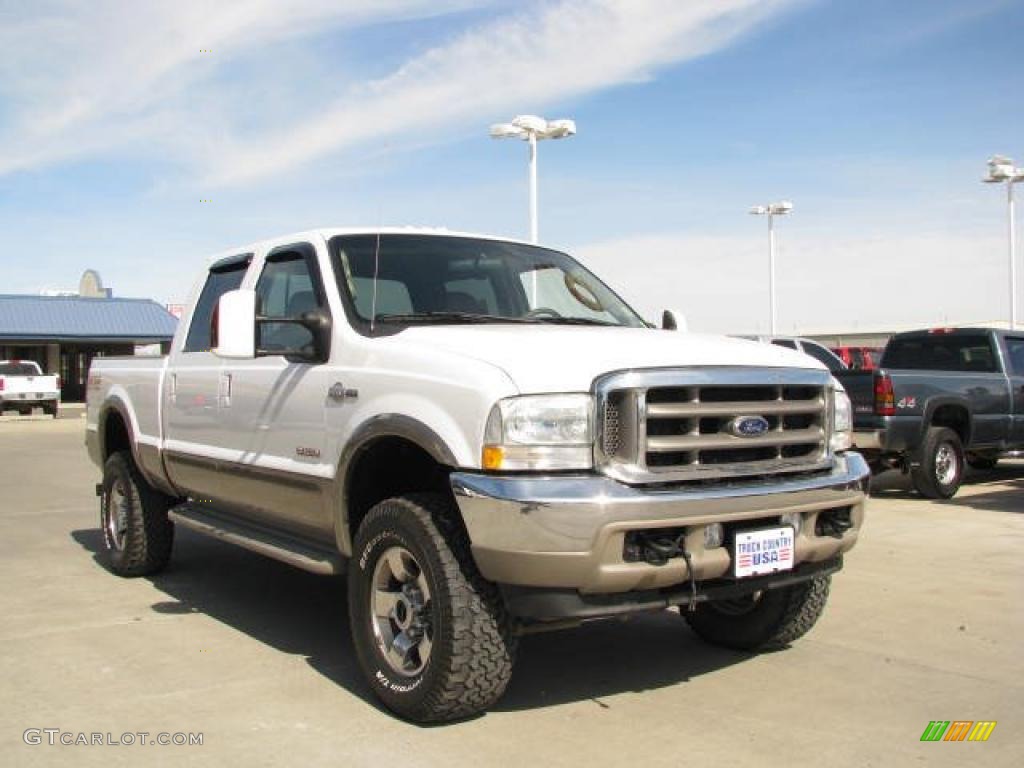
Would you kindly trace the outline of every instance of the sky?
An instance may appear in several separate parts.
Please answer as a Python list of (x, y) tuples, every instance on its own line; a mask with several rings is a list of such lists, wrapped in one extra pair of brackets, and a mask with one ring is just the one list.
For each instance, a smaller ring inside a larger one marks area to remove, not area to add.
[(981, 183), (989, 156), (1001, 152), (1024, 162), (1024, 0), (482, 0), (159, 0), (0, 0), (0, 294), (75, 288), (84, 269), (96, 268), (115, 295), (183, 302), (210, 254), (259, 239), (322, 226), (420, 225), (527, 238), (527, 146), (488, 138), (488, 126), (524, 113), (576, 120), (577, 136), (539, 144), (539, 240), (575, 255), (652, 320), (667, 306), (684, 313), (692, 330), (728, 333), (768, 332), (768, 222), (746, 213), (751, 205), (791, 199), (794, 212), (776, 220), (778, 332), (811, 334), (1004, 321), (1009, 315), (1006, 190)]

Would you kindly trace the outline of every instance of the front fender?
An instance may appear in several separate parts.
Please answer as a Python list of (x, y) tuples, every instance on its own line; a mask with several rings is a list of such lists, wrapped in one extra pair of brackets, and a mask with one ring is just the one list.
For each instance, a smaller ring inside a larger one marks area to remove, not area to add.
[(448, 425), (447, 438), (431, 425), (400, 413), (379, 413), (364, 420), (355, 428), (342, 451), (336, 471), (336, 495), (334, 528), (337, 547), (343, 555), (351, 556), (352, 546), (349, 523), (348, 492), (355, 460), (363, 449), (379, 438), (390, 437), (402, 438), (417, 446), (433, 458), (440, 465), (453, 468), (461, 466), (452, 447), (452, 443), (460, 444), (465, 442), (451, 439), (456, 436)]

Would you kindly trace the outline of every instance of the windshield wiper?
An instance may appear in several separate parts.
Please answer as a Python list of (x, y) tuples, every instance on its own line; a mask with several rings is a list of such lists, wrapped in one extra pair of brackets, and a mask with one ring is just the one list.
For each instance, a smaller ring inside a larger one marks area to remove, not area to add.
[(548, 317), (547, 316), (534, 318), (538, 321), (551, 324), (578, 325), (611, 326), (617, 326), (619, 324), (591, 318), (571, 317)]
[(537, 321), (533, 318), (517, 318), (478, 313), (455, 312), (449, 311), (432, 311), (428, 312), (400, 313), (390, 313), (378, 314), (375, 319), (379, 322), (420, 323), (532, 323)]

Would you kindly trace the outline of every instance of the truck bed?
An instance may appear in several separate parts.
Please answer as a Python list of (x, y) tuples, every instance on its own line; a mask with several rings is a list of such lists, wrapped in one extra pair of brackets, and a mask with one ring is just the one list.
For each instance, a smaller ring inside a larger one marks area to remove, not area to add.
[(159, 447), (162, 436), (162, 388), (168, 360), (167, 356), (151, 357), (112, 356), (94, 358), (89, 372), (86, 401), (86, 430), (93, 431), (99, 429), (98, 419), (101, 403), (112, 401), (118, 407), (131, 425), (137, 443)]

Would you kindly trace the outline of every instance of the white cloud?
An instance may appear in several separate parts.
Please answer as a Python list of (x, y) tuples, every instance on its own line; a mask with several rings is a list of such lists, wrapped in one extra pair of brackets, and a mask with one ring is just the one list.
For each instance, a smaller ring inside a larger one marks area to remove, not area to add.
[(195, 138), (196, 116), (186, 108), (198, 90), (215, 103), (217, 90), (231, 85), (208, 83), (221, 67), (229, 66), (238, 56), (267, 45), (333, 29), (347, 29), (387, 19), (430, 16), (466, 6), (467, 0), (296, 0), (286, 4), (273, 0), (131, 0), (92, 0), (88, 3), (60, 0), (0, 11), (0, 167), (0, 174), (95, 153), (122, 151), (126, 145), (157, 141), (147, 148), (159, 156), (160, 142), (182, 145), (173, 138), (181, 132)]
[[(261, 130), (240, 124), (225, 111), (197, 120), (188, 105), (213, 105), (230, 100), (233, 79), (216, 77), (218, 64), (273, 42), (296, 39), (327, 29), (342, 31), (373, 21), (424, 15), (465, 7), (466, 3), (413, 0), (295, 0), (286, 5), (272, 0), (249, 0), (211, 4), (197, 0), (127, 3), (109, 0), (84, 4), (68, 2), (42, 5), (28, 17), (4, 23), (0, 38), (0, 91), (14, 114), (0, 129), (0, 174), (73, 157), (136, 148), (158, 155), (166, 151), (205, 174), (207, 183), (231, 184), (272, 176), (323, 156), (383, 138), (405, 137), (533, 110), (617, 84), (646, 79), (662, 67), (718, 50), (796, 0), (576, 0), (533, 4), (456, 34), (448, 41), (399, 65), (390, 75), (358, 85), (326, 106), (316, 90), (331, 94), (330, 83), (307, 83), (296, 71), (294, 90), (307, 92), (320, 115), (293, 128)], [(217, 53), (214, 59), (199, 52), (208, 47)]]

